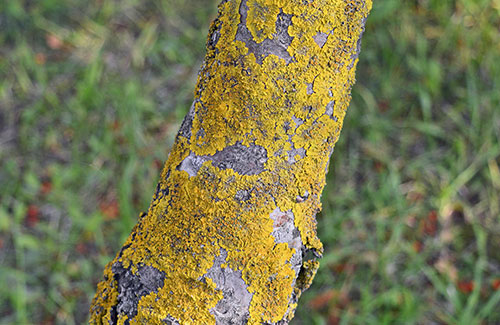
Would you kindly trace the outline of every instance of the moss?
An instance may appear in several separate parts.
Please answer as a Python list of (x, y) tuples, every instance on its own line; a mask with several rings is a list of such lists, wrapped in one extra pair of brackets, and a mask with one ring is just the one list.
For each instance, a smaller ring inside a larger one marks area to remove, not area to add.
[[(300, 290), (293, 286), (298, 276), (289, 264), (295, 250), (286, 243), (276, 244), (273, 235), (273, 220), (269, 217), (274, 209), (291, 210), (305, 248), (320, 254), (323, 248), (316, 234), (315, 214), (321, 209), (320, 196), (325, 183), (325, 175), (329, 157), (338, 138), (354, 81), (355, 62), (351, 62), (362, 30), (362, 22), (371, 8), (371, 1), (316, 1), (249, 0), (246, 24), (257, 44), (274, 37), (277, 16), (281, 11), (292, 16), (288, 32), (293, 39), (287, 51), (293, 59), (289, 63), (275, 55), (266, 55), (259, 64), (243, 43), (235, 40), (239, 20), (240, 1), (228, 1), (221, 4), (217, 27), (211, 29), (220, 34), (218, 41), (210, 46), (198, 80), (195, 109), (189, 138), (179, 136), (166, 164), (159, 186), (163, 194), (154, 197), (147, 215), (139, 223), (116, 259), (126, 268), (134, 268), (139, 264), (152, 266), (167, 274), (162, 288), (141, 298), (137, 307), (138, 313), (130, 323), (159, 323), (167, 317), (172, 317), (184, 324), (213, 324), (216, 320), (210, 311), (224, 295), (206, 275), (220, 249), (227, 251), (226, 265), (235, 270), (241, 270), (248, 291), (253, 294), (249, 312), (249, 323), (276, 322), (292, 314), (296, 304), (291, 298), (309, 285), (317, 268), (317, 261), (304, 261)], [(246, 146), (263, 146), (267, 152), (264, 168), (255, 175), (243, 175), (231, 168), (217, 168), (208, 158), (193, 176), (177, 168), (189, 155), (212, 156), (237, 143)], [(100, 323), (110, 321), (112, 308), (117, 304), (118, 288), (109, 264), (105, 271), (105, 281), (100, 283), (93, 304), (91, 322)], [(289, 163), (288, 152), (292, 147), (305, 149), (304, 157), (297, 155), (293, 163)], [(329, 35), (321, 48), (313, 38), (319, 32)], [(326, 113), (326, 106), (332, 102), (334, 119)], [(241, 191), (248, 193), (243, 200), (239, 199)], [(296, 200), (304, 193), (309, 193), (304, 199)], [(308, 84), (312, 84), (313, 92), (308, 91)]]

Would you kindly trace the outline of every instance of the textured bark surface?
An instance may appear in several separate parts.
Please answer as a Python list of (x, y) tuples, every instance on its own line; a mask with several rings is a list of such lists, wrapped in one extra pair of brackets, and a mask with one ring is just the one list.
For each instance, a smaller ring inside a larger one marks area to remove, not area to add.
[(371, 7), (371, 0), (225, 0), (219, 7), (219, 15), (212, 25), (208, 39), (206, 57), (200, 72), (194, 102), (182, 125), (147, 214), (143, 214), (120, 252), (106, 268), (91, 307), (91, 323), (128, 324), (285, 324), (292, 318), (299, 296), (310, 284), (318, 266), (317, 258), (322, 255), (322, 245), (317, 237), (315, 216), (321, 207), (320, 201), (329, 159), (339, 135), (349, 101), (364, 23)]

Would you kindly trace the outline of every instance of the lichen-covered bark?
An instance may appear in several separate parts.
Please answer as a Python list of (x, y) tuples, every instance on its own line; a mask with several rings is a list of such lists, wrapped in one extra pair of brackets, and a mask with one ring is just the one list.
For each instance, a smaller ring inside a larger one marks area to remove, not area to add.
[(91, 323), (130, 324), (285, 324), (292, 318), (301, 292), (309, 287), (318, 265), (316, 259), (322, 255), (322, 245), (317, 237), (315, 216), (321, 207), (320, 200), (330, 155), (337, 140), (349, 101), (364, 23), (371, 6), (371, 0), (226, 0), (220, 4), (218, 18), (213, 22), (208, 40), (206, 57), (200, 72), (193, 105), (180, 130), (148, 212), (142, 216), (118, 255), (106, 268), (91, 307)]

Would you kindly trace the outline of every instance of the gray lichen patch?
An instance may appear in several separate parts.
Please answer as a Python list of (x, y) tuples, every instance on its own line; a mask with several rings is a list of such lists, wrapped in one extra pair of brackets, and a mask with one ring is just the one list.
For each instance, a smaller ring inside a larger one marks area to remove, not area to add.
[(139, 301), (142, 297), (154, 292), (158, 292), (158, 289), (164, 285), (165, 273), (151, 266), (139, 265), (135, 274), (130, 269), (124, 268), (120, 262), (113, 263), (112, 270), (117, 286), (118, 292), (117, 303), (113, 308), (111, 317), (115, 324), (119, 314), (120, 315), (127, 315), (129, 320), (137, 315), (137, 308)]
[(235, 39), (244, 42), (249, 52), (254, 54), (258, 64), (262, 64), (264, 58), (270, 55), (275, 55), (285, 60), (288, 65), (293, 59), (290, 55), (287, 50), (291, 43), (293, 38), (288, 33), (288, 28), (292, 22), (292, 15), (281, 12), (277, 17), (276, 24), (276, 33), (274, 33), (272, 38), (268, 38), (259, 43), (254, 40), (252, 35), (247, 26), (247, 14), (248, 10), (247, 1), (243, 0), (240, 5), (239, 11), (240, 15), (240, 22), (238, 25), (237, 31)]
[(222, 264), (226, 263), (227, 251), (221, 248), (220, 255), (215, 257), (212, 266), (204, 276), (213, 280), (217, 289), (222, 291), (223, 297), (210, 312), (216, 318), (216, 324), (244, 324), (248, 318), (248, 312), (253, 295), (248, 290), (248, 286), (242, 278), (242, 272), (233, 270), (229, 267), (222, 267)]
[(270, 217), (273, 221), (273, 230), (271, 234), (275, 239), (275, 243), (287, 243), (289, 248), (295, 249), (295, 252), (292, 257), (290, 261), (291, 266), (294, 271), (298, 276), (302, 263), (302, 242), (299, 230), (296, 227), (294, 223), (294, 215), (292, 211), (282, 212), (278, 207), (270, 213)]

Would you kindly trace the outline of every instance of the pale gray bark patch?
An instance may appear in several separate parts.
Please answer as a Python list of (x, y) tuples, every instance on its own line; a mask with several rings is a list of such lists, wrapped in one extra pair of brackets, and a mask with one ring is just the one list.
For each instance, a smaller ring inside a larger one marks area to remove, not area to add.
[(215, 257), (212, 267), (208, 270), (204, 277), (212, 279), (216, 285), (217, 289), (222, 291), (223, 297), (210, 312), (215, 317), (217, 325), (245, 324), (249, 316), (249, 309), (253, 294), (248, 291), (248, 286), (242, 278), (242, 272), (233, 270), (227, 266), (222, 268), (222, 263), (226, 263), (227, 251), (221, 248), (219, 255)]
[(313, 38), (317, 45), (321, 48), (323, 47), (326, 42), (328, 38), (329, 34), (324, 33), (322, 32), (318, 32), (317, 34), (313, 36)]
[(288, 157), (288, 161), (290, 164), (294, 164), (297, 161), (296, 156), (298, 155), (301, 159), (305, 157), (306, 155), (306, 150), (303, 148), (295, 148), (293, 141), (292, 143), (292, 147), (291, 149), (287, 151)]
[(180, 325), (180, 322), (173, 317), (169, 315), (167, 317), (162, 320), (162, 322), (168, 325)]
[(199, 170), (204, 162), (209, 160), (209, 156), (199, 156), (191, 152), (181, 163), (177, 169), (182, 171), (186, 171), (189, 175), (191, 177), (196, 176)]
[[(334, 151), (335, 147), (332, 147), (329, 153), (328, 154), (328, 160), (325, 167), (325, 174), (327, 174), (329, 169), (331, 157)], [(331, 141), (334, 143), (336, 142), (335, 138)], [(337, 117), (334, 118), (337, 119)], [(335, 121), (337, 121), (336, 119)]]
[(220, 32), (218, 31), (214, 31), (210, 37), (209, 41), (207, 45), (207, 49), (208, 48), (212, 47), (215, 48), (218, 41), (220, 37)]
[[(149, 209), (150, 210), (154, 209), (157, 205), (159, 201), (169, 194), (169, 188), (165, 186), (166, 187), (162, 186), (165, 184), (161, 184), (164, 182), (158, 182), (155, 192), (153, 196), (153, 201)], [(170, 176), (170, 170), (167, 170), (166, 176), (165, 176), (164, 180), (167, 180)]]
[[(295, 145), (292, 140), (292, 135), (289, 135), (289, 140), (288, 140), (291, 145), (291, 149), (287, 151), (286, 152), (288, 156), (288, 163), (293, 164), (297, 161), (296, 157), (297, 155), (301, 158), (305, 157), (307, 153), (305, 149), (303, 148), (296, 148)], [(295, 126), (294, 131), (296, 131), (298, 127), (304, 123), (304, 119), (298, 118), (293, 115), (291, 117), (294, 122), (295, 122)]]
[(313, 80), (312, 83), (306, 83), (307, 89), (307, 91), (306, 91), (308, 95), (312, 95), (314, 92), (314, 83), (316, 79), (319, 76), (317, 75), (316, 75)]
[(137, 315), (137, 308), (139, 301), (142, 297), (154, 292), (158, 292), (158, 289), (164, 285), (165, 273), (151, 266), (138, 265), (137, 270), (134, 275), (131, 270), (123, 267), (120, 262), (115, 262), (112, 267), (112, 271), (117, 285), (117, 290), (119, 294), (117, 298), (117, 303), (113, 308), (111, 312), (111, 324), (117, 324), (118, 315), (127, 315), (128, 317), (124, 324), (129, 324), (129, 319), (131, 319)]
[(301, 203), (308, 199), (309, 195), (309, 192), (307, 191), (306, 190), (303, 194), (299, 195), (297, 195), (296, 200), (297, 203)]
[(326, 109), (325, 113), (336, 121), (337, 120), (335, 116), (335, 119), (333, 115), (334, 111), (335, 101), (336, 100), (331, 101), (326, 105)]
[(210, 50), (215, 49), (217, 52), (216, 46), (220, 38), (220, 29), (222, 25), (219, 20), (218, 17), (213, 23), (214, 28), (211, 32), (207, 41), (207, 50)]
[(255, 175), (264, 171), (264, 165), (267, 161), (267, 152), (264, 147), (257, 145), (250, 145), (249, 147), (245, 146), (238, 142), (235, 145), (229, 146), (213, 155), (211, 159), (213, 165), (221, 169), (232, 169), (241, 175)]
[(258, 43), (254, 40), (252, 35), (246, 25), (247, 14), (248, 8), (246, 0), (242, 0), (239, 9), (240, 17), (240, 22), (238, 25), (237, 31), (235, 39), (244, 42), (249, 52), (254, 54), (258, 64), (262, 64), (264, 58), (271, 54), (279, 57), (285, 60), (288, 65), (293, 59), (290, 55), (287, 50), (291, 43), (293, 38), (288, 33), (288, 28), (291, 24), (291, 20), (293, 15), (280, 12), (277, 17), (276, 24), (276, 33), (273, 34), (271, 38), (264, 39), (262, 42)]
[(300, 118), (296, 117), (294, 116), (296, 115), (292, 115), (292, 117), (291, 117), (294, 122), (295, 122), (296, 126), (295, 130), (301, 125), (304, 123), (304, 120)]
[(296, 249), (290, 261), (291, 268), (295, 271), (297, 277), (298, 276), (302, 263), (302, 242), (299, 230), (295, 227), (294, 220), (294, 213), (290, 210), (283, 212), (278, 207), (270, 213), (270, 217), (273, 221), (273, 230), (271, 234), (275, 239), (275, 243), (287, 243), (289, 248)]
[(351, 58), (351, 62), (348, 67), (349, 69), (349, 71), (353, 67), (356, 60), (359, 56), (361, 50), (361, 46), (362, 36), (365, 30), (365, 26), (367, 18), (366, 16), (365, 18), (363, 18), (361, 25), (361, 32), (359, 38), (358, 38), (355, 51), (352, 53)]
[(199, 139), (201, 138), (202, 139), (205, 137), (206, 133), (204, 129), (202, 128), (200, 128), (196, 134), (196, 138)]
[(197, 101), (198, 100), (194, 100), (187, 115), (185, 117), (181, 125), (178, 135), (186, 138), (190, 141), (191, 135), (192, 124), (195, 114), (195, 105)]
[(204, 162), (211, 161), (214, 166), (220, 169), (231, 169), (241, 175), (257, 175), (265, 170), (264, 166), (267, 161), (267, 152), (264, 147), (257, 145), (244, 146), (239, 141), (235, 144), (227, 147), (222, 150), (217, 152), (213, 155), (204, 155), (200, 156), (191, 152), (181, 163), (177, 168), (179, 170), (186, 171), (190, 177), (197, 175), (198, 172)]
[(242, 190), (238, 190), (235, 195), (235, 197), (234, 197), (236, 201), (241, 202), (249, 200), (251, 198), (251, 194), (249, 190), (244, 189)]
[(306, 83), (307, 87), (307, 95), (312, 95), (314, 92), (313, 87), (313, 83)]

